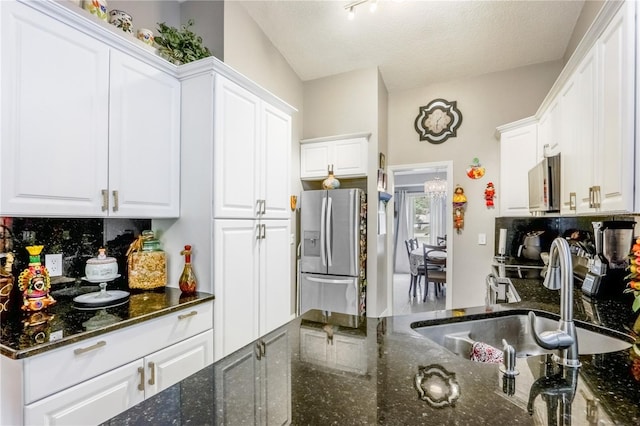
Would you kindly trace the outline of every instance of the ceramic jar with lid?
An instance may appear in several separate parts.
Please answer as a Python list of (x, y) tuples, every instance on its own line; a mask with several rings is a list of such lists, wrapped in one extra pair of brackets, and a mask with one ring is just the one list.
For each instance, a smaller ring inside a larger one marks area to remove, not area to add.
[(107, 257), (105, 248), (100, 248), (98, 256), (87, 260), (85, 267), (85, 275), (87, 280), (92, 281), (99, 281), (104, 282), (112, 280), (116, 278), (118, 274), (118, 267), (117, 260), (113, 257)]
[(129, 33), (133, 33), (133, 28), (132, 17), (127, 12), (120, 10), (115, 9), (110, 11), (109, 12), (109, 23), (121, 29), (125, 32)]
[(108, 17), (107, 8), (107, 0), (84, 0), (83, 4), (83, 8), (88, 11), (102, 20), (107, 21)]

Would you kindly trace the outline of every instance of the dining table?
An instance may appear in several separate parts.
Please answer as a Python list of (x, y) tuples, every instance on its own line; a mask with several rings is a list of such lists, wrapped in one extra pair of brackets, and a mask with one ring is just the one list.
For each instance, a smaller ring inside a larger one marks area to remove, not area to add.
[[(418, 270), (420, 266), (424, 265), (424, 246), (420, 245), (419, 247), (410, 251), (409, 261), (410, 267), (410, 271), (413, 276), (418, 275)], [(432, 253), (433, 258), (446, 258), (446, 246), (439, 247), (431, 247), (429, 248), (439, 250)]]

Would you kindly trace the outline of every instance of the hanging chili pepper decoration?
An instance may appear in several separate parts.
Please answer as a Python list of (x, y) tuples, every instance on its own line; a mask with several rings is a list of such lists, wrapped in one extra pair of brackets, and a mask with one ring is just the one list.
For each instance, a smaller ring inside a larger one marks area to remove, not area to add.
[(495, 190), (494, 186), (492, 182), (488, 182), (488, 183), (484, 192), (484, 195), (487, 209), (488, 208), (494, 208), (494, 206)]

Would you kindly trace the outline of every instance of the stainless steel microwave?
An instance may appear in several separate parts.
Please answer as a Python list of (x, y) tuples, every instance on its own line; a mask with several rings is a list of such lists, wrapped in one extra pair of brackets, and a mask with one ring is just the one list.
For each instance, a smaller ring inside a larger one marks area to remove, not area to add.
[(560, 197), (561, 191), (560, 183), (561, 175), (561, 167), (560, 154), (546, 157), (529, 171), (528, 175), (529, 197), (529, 212), (559, 212), (561, 203)]

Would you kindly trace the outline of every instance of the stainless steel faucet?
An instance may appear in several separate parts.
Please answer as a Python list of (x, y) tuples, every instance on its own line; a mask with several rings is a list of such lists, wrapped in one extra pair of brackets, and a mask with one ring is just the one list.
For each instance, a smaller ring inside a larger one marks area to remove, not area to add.
[(578, 346), (577, 334), (573, 318), (573, 272), (572, 261), (569, 244), (562, 238), (557, 238), (551, 243), (549, 262), (549, 268), (544, 280), (543, 285), (547, 288), (561, 291), (560, 310), (560, 318), (557, 330), (538, 332), (536, 328), (536, 315), (530, 311), (528, 315), (530, 321), (532, 334), (538, 345), (545, 349), (558, 350), (560, 355), (554, 355), (554, 360), (560, 364), (571, 367), (579, 367)]

